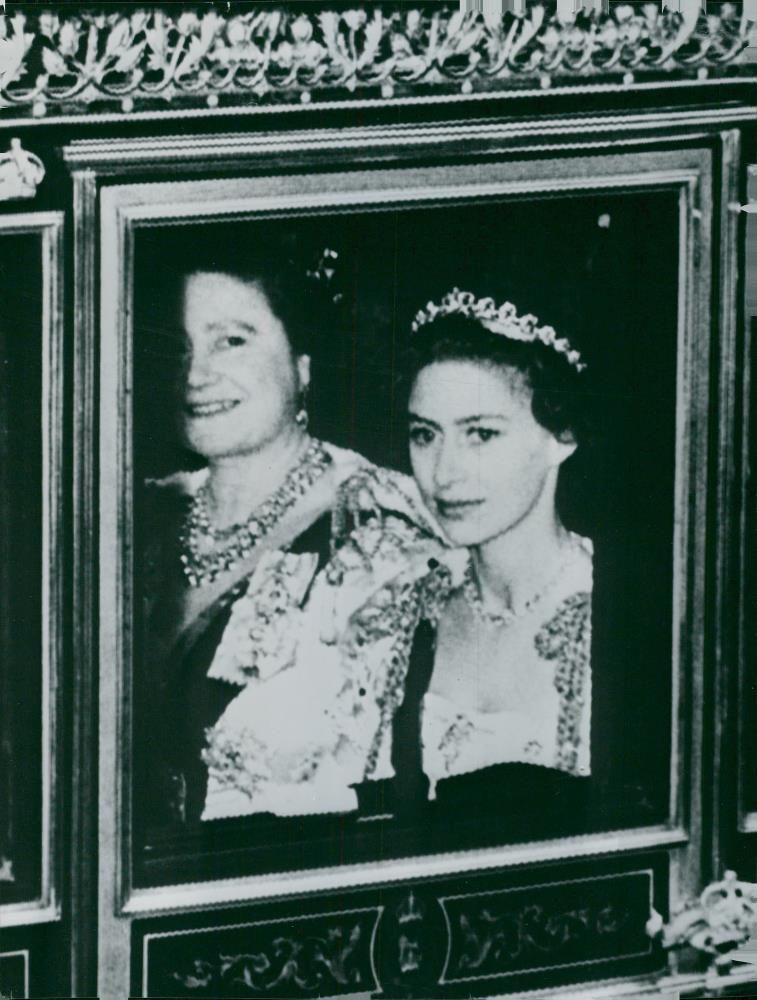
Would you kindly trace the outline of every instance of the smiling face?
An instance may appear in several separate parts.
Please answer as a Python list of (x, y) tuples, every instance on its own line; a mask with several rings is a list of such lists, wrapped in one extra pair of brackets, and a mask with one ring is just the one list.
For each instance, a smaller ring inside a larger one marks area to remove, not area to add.
[(534, 419), (531, 407), (531, 391), (518, 370), (475, 361), (444, 360), (435, 362), (422, 369), (414, 381), (409, 403), (409, 446), (414, 475), (427, 505), (435, 513), (452, 544), (469, 546), (480, 545), (519, 525), (537, 505), (552, 471), (576, 448), (572, 442), (560, 442)]
[(188, 358), (181, 402), (183, 436), (188, 446), (207, 459), (226, 457), (258, 450), (293, 428), (300, 393), (309, 381), (309, 357), (295, 358), (284, 328), (259, 285), (223, 273), (199, 272), (186, 277), (183, 293), (183, 323), (188, 349)]

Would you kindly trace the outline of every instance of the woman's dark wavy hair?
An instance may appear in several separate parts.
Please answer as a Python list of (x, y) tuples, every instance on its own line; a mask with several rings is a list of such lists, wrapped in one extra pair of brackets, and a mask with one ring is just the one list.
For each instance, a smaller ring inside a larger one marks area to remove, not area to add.
[(560, 440), (572, 439), (581, 444), (587, 433), (587, 415), (583, 383), (584, 375), (569, 363), (563, 354), (539, 341), (523, 342), (489, 331), (477, 319), (458, 314), (440, 316), (422, 326), (412, 336), (403, 372), (404, 402), (408, 401), (414, 383), (421, 371), (433, 363), (447, 361), (473, 361), (488, 367), (504, 367), (521, 372), (532, 395), (531, 406), (535, 420)]
[(330, 282), (312, 276), (324, 247), (312, 245), (302, 240), (293, 232), (282, 232), (280, 223), (277, 232), (258, 232), (251, 227), (225, 224), (204, 235), (174, 257), (171, 267), (174, 275), (175, 315), (180, 318), (181, 297), (184, 280), (191, 275), (202, 272), (221, 273), (259, 286), (263, 291), (273, 311), (283, 324), (294, 355), (311, 354), (317, 345), (319, 332), (328, 332), (333, 325), (335, 291)]

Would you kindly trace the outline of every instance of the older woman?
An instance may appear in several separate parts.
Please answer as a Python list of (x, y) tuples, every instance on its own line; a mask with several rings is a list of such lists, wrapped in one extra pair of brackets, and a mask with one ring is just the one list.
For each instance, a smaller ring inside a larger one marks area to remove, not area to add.
[[(222, 795), (207, 811), (208, 764), (206, 735), (229, 705), (250, 684), (263, 691), (273, 676), (289, 664), (296, 653), (292, 621), (301, 611), (330, 551), (331, 513), (340, 483), (365, 462), (359, 456), (315, 439), (308, 431), (307, 397), (311, 374), (309, 340), (314, 328), (329, 327), (330, 283), (336, 254), (327, 250), (312, 268), (284, 240), (249, 249), (230, 239), (226, 246), (210, 245), (186, 261), (179, 285), (179, 307), (184, 360), (177, 390), (182, 441), (203, 462), (200, 471), (179, 473), (149, 485), (147, 507), (145, 619), (147, 648), (140, 692), (145, 724), (140, 726), (139, 742), (144, 742), (143, 778), (153, 789), (148, 812), (153, 823), (192, 823), (204, 816), (230, 816)], [(236, 815), (248, 811), (244, 800), (228, 808)], [(276, 719), (282, 736), (291, 718)], [(254, 808), (271, 808), (265, 799)]]

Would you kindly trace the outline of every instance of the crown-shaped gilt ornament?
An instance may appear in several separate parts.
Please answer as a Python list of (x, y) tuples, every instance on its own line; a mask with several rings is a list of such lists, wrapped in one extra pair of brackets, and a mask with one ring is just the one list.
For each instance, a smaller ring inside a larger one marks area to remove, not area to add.
[(487, 330), (510, 339), (525, 342), (539, 341), (563, 355), (572, 367), (581, 373), (587, 366), (581, 360), (580, 352), (572, 348), (567, 338), (558, 338), (555, 330), (550, 326), (540, 326), (537, 318), (530, 314), (519, 315), (514, 305), (507, 301), (498, 306), (492, 297), (477, 298), (473, 293), (454, 288), (437, 303), (429, 301), (424, 309), (418, 311), (411, 326), (413, 333), (440, 316), (458, 314), (478, 320)]

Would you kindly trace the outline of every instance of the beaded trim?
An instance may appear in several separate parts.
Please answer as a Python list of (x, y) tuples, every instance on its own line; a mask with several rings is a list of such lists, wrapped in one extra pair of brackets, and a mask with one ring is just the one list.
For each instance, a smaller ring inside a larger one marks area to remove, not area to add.
[[(528, 615), (555, 587), (561, 580), (569, 565), (566, 559), (561, 561), (555, 573), (545, 582), (543, 586), (518, 608), (504, 605), (501, 609), (493, 610), (486, 607), (481, 595), (480, 584), (477, 579), (472, 559), (468, 558), (462, 581), (462, 593), (466, 602), (479, 620), (490, 625), (503, 628), (509, 626), (515, 621)], [(568, 544), (574, 549), (582, 547), (582, 539), (571, 531)]]
[[(296, 466), (292, 468), (280, 486), (245, 521), (223, 529), (212, 527), (207, 500), (209, 488), (207, 480), (192, 498), (184, 525), (180, 534), (181, 561), (185, 575), (191, 586), (197, 587), (214, 582), (221, 573), (231, 570), (242, 560), (248, 557), (256, 545), (272, 531), (282, 518), (324, 473), (332, 463), (332, 458), (321, 442), (314, 439)], [(201, 538), (215, 545), (209, 552), (203, 553), (200, 548)]]
[(539, 326), (537, 318), (530, 314), (520, 316), (512, 303), (505, 302), (498, 306), (492, 297), (478, 298), (472, 293), (455, 288), (442, 297), (438, 304), (431, 301), (416, 314), (411, 326), (412, 333), (417, 333), (421, 327), (432, 322), (439, 316), (458, 314), (478, 320), (489, 331), (507, 338), (524, 342), (540, 342), (563, 355), (571, 366), (581, 373), (587, 366), (581, 360), (581, 354), (572, 347), (566, 338), (558, 338), (555, 330), (550, 326)]
[(586, 706), (583, 695), (591, 651), (591, 593), (579, 592), (566, 599), (555, 614), (540, 630), (534, 638), (534, 644), (539, 655), (545, 659), (556, 661), (554, 684), (560, 698), (560, 704), (557, 728), (557, 747), (555, 767), (577, 775), (582, 716)]

